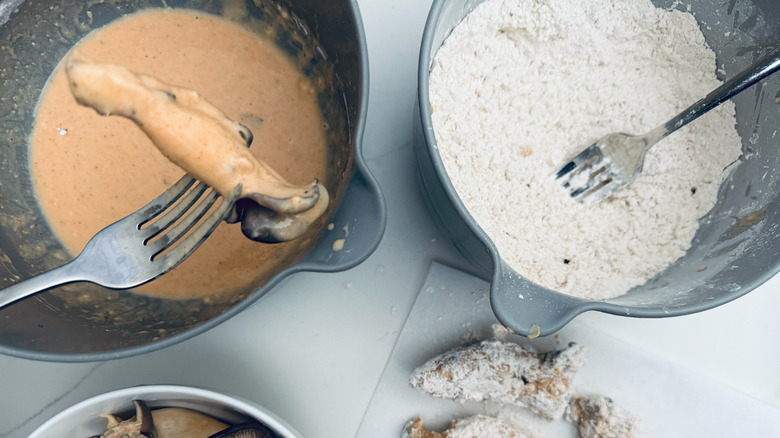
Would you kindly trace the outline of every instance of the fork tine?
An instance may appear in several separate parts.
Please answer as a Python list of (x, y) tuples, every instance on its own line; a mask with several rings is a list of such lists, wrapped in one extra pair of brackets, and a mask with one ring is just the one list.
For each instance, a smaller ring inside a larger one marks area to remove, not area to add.
[(570, 158), (554, 175), (555, 179), (560, 179), (566, 176), (570, 178), (581, 170), (585, 166), (587, 166), (589, 162), (595, 162), (602, 158), (601, 152), (597, 146), (597, 143), (593, 143), (573, 157)]
[(185, 174), (172, 186), (156, 198), (143, 207), (127, 217), (138, 222), (138, 228), (156, 218), (162, 212), (179, 199), (196, 181), (191, 175)]
[(144, 229), (145, 243), (158, 235), (168, 228), (182, 217), (201, 197), (209, 188), (205, 183), (199, 182), (194, 188), (187, 193), (185, 197), (181, 199), (178, 203), (169, 209), (163, 212), (161, 216), (154, 222)]
[(608, 186), (617, 184), (611, 177), (604, 180), (584, 193), (579, 197), (578, 201), (584, 204), (594, 204), (610, 196), (615, 191)]
[(215, 211), (189, 235), (177, 244), (165, 254), (158, 258), (155, 258), (155, 262), (163, 264), (168, 271), (179, 264), (201, 245), (213, 232), (222, 221), (229, 215), (232, 208), (241, 192), (242, 187), (239, 183), (230, 194), (229, 198), (223, 198), (223, 201)]
[(608, 194), (611, 190), (602, 190), (604, 187), (613, 182), (615, 176), (607, 170), (606, 166), (602, 166), (590, 175), (586, 183), (579, 186), (569, 193), (571, 198), (576, 199), (582, 202), (591, 197), (598, 191), (602, 191)]
[[(238, 185), (220, 205), (208, 214), (219, 194), (215, 191), (188, 216), (183, 219), (187, 224), (177, 223), (173, 228), (180, 236), (169, 241), (175, 242), (169, 252), (162, 254), (145, 244), (138, 223), (145, 220), (147, 215), (156, 215), (181, 197), (194, 182), (193, 178), (186, 176), (160, 196), (136, 212), (104, 228), (92, 237), (78, 256), (72, 262), (43, 274), (37, 281), (27, 280), (6, 288), (0, 302), (0, 307), (54, 286), (76, 281), (87, 281), (113, 289), (127, 289), (144, 284), (170, 271), (192, 254), (231, 212), (241, 192), (242, 186)], [(191, 233), (182, 238), (188, 230), (196, 225)], [(165, 235), (159, 240), (170, 240)]]
[(559, 179), (572, 171), (576, 168), (576, 164), (574, 160), (571, 160), (561, 167), (561, 168), (555, 175), (555, 179)]
[(597, 141), (573, 157), (554, 174), (555, 179), (567, 192), (571, 198), (581, 203), (588, 203), (597, 202), (610, 194), (612, 190), (606, 186), (613, 182), (615, 176), (612, 171), (610, 162), (605, 157)]
[[(201, 198), (199, 197), (200, 202), (192, 208), (178, 214), (182, 219), (171, 228), (157, 232), (155, 235), (160, 237), (155, 240), (150, 242), (151, 238), (145, 241), (146, 246), (153, 252), (152, 259), (158, 254), (174, 244), (200, 221), (212, 207), (219, 197), (219, 193), (211, 188), (211, 191)], [(198, 199), (192, 201), (193, 206)]]
[[(586, 184), (594, 177), (606, 169), (600, 165), (600, 157), (594, 156), (588, 160), (581, 164), (574, 170), (569, 173), (562, 182), (562, 186), (568, 190), (573, 185), (576, 187)], [(594, 169), (595, 166), (600, 166)]]

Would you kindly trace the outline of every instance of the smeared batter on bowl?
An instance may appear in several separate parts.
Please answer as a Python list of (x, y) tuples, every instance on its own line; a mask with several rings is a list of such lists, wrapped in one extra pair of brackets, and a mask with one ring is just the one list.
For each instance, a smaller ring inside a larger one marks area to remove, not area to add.
[[(229, 117), (247, 126), (255, 136), (251, 153), (277, 172), (283, 179), (296, 186), (311, 185), (314, 179), (325, 173), (327, 156), (325, 134), (327, 128), (318, 106), (316, 88), (272, 42), (228, 21), (201, 13), (177, 10), (151, 10), (127, 16), (99, 29), (79, 43), (77, 50), (80, 55), (99, 62), (119, 65), (139, 74), (156, 77), (167, 83), (194, 90)], [(183, 172), (166, 158), (131, 120), (117, 117), (102, 117), (93, 110), (79, 105), (71, 94), (63, 64), (53, 74), (40, 100), (31, 139), (31, 168), (37, 197), (53, 231), (71, 252), (77, 253), (97, 231), (144, 205), (178, 179)], [(169, 274), (138, 289), (141, 293), (174, 298), (192, 298), (253, 288), (290, 263), (311, 243), (313, 231), (293, 242), (270, 246), (246, 240), (238, 226), (222, 226), (194, 255)]]

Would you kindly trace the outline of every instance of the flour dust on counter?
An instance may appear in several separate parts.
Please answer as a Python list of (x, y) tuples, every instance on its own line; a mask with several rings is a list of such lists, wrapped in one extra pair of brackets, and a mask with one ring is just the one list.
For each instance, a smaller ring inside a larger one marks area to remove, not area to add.
[(735, 130), (735, 106), (729, 101), (656, 145), (648, 154), (643, 172), (632, 185), (597, 205), (584, 206), (570, 200), (551, 175), (567, 158), (609, 132), (643, 133), (662, 123), (721, 84), (716, 77), (715, 53), (708, 47), (692, 13), (654, 7), (650, 0), (593, 1), (489, 0), (479, 5), (455, 28), (434, 58), (429, 83), (432, 117), (438, 149), (452, 183), (467, 209), (496, 245), (502, 258), (517, 272), (540, 285), (556, 291), (593, 300), (615, 297), (643, 283), (686, 253), (698, 228), (698, 220), (714, 206), (719, 186), (741, 152), (741, 140)]

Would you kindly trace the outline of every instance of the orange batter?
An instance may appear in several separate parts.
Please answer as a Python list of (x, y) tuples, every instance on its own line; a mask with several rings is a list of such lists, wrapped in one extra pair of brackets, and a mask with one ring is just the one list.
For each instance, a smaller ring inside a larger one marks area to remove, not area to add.
[[(293, 185), (313, 187), (311, 181), (326, 172), (325, 123), (319, 110), (313, 86), (273, 43), (223, 19), (200, 13), (176, 10), (154, 10), (130, 15), (94, 32), (77, 46), (79, 56), (125, 67), (129, 70), (197, 92), (229, 117), (247, 126), (255, 134), (251, 152)], [(40, 100), (31, 141), (31, 168), (37, 196), (52, 228), (67, 248), (76, 254), (97, 231), (144, 205), (178, 179), (183, 172), (163, 156), (146, 135), (130, 119), (101, 116), (91, 109), (78, 105), (71, 92), (62, 64), (53, 74)], [(140, 288), (143, 293), (174, 298), (198, 297), (252, 287), (271, 270), (279, 268), (277, 260), (289, 259), (306, 241), (267, 245), (250, 241), (243, 236), (238, 226), (222, 225), (195, 254), (169, 274)]]

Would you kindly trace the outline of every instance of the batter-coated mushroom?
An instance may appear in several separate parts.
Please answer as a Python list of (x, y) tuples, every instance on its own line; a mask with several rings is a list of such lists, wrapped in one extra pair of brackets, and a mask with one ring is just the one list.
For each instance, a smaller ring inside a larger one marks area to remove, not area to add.
[(264, 207), (248, 199), (240, 200), (235, 207), (235, 215), (231, 218), (233, 222), (240, 221), (242, 233), (251, 240), (268, 243), (277, 243), (291, 241), (301, 236), (317, 218), (321, 216), (328, 207), (329, 199), (327, 191), (323, 191), (314, 207), (301, 213), (291, 214), (280, 214)]
[(67, 59), (66, 70), (72, 94), (80, 104), (91, 107), (103, 115), (119, 115), (130, 119), (139, 126), (166, 157), (197, 179), (206, 183), (225, 196), (239, 183), (243, 185), (242, 198), (248, 198), (279, 215), (296, 214), (312, 209), (327, 189), (316, 180), (308, 185), (299, 186), (289, 183), (273, 169), (253, 155), (246, 146), (253, 137), (246, 127), (231, 119), (192, 90), (171, 85), (152, 77), (133, 73), (119, 65), (92, 63), (74, 54)]

